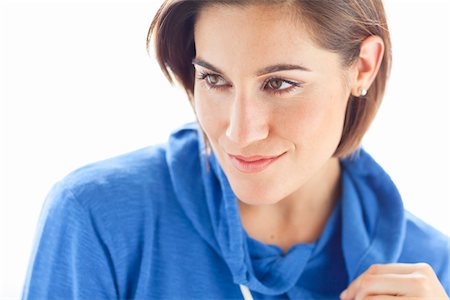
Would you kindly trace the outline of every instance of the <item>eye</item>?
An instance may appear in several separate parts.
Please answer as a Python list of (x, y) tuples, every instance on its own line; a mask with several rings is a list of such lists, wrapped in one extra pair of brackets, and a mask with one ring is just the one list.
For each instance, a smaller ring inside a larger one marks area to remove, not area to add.
[(205, 81), (209, 87), (214, 88), (218, 88), (223, 87), (228, 85), (228, 84), (223, 77), (217, 74), (209, 73), (200, 73), (198, 77), (199, 80), (205, 80)]
[(265, 86), (270, 89), (275, 90), (284, 90), (296, 85), (296, 83), (282, 79), (278, 78), (274, 78), (268, 80)]
[(288, 92), (298, 87), (301, 87), (301, 83), (295, 82), (289, 80), (278, 78), (272, 78), (268, 80), (267, 80), (265, 84), (264, 85), (264, 89), (274, 93), (281, 93)]
[[(282, 80), (277, 78), (275, 79), (271, 79), (267, 84), (267, 85), (269, 88), (277, 90), (282, 88), (283, 86), (283, 84), (288, 85), (287, 87), (289, 87), (289, 85)], [(286, 89), (286, 86), (285, 87)]]
[(223, 81), (223, 77), (222, 79), (219, 75), (213, 74), (211, 74), (207, 76), (206, 79), (210, 85), (221, 85), (219, 84)]

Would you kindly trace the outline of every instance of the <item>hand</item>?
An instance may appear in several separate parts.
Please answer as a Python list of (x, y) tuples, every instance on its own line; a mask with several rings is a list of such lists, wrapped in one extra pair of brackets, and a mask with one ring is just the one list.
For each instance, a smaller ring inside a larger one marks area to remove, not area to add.
[(432, 268), (428, 264), (422, 263), (416, 264), (375, 264), (370, 267), (349, 285), (347, 289), (341, 293), (340, 300), (360, 300), (364, 299), (379, 300), (394, 300), (399, 298), (406, 299), (431, 299), (435, 300), (442, 299), (449, 299)]

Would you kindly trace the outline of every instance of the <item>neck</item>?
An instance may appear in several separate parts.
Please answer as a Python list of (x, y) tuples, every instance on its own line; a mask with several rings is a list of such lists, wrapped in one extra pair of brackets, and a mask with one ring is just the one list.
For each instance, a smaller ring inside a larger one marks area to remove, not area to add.
[(300, 243), (309, 243), (313, 242), (320, 236), (340, 194), (340, 166), (338, 158), (331, 158), (320, 171), (299, 189), (287, 197), (271, 205), (252, 206), (239, 201), (239, 208), (243, 225), (249, 235), (256, 239), (269, 244), (273, 244), (277, 245), (286, 251), (293, 245)]

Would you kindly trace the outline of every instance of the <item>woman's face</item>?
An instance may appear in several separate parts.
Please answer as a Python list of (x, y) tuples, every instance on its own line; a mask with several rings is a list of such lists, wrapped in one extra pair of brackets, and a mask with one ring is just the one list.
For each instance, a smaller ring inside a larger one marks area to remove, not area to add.
[(314, 181), (319, 189), (321, 180), (318, 176), (324, 175), (331, 161), (337, 162), (332, 156), (339, 143), (342, 131), (347, 101), (350, 94), (350, 88), (347, 83), (348, 73), (341, 65), (338, 55), (316, 46), (303, 26), (288, 9), (272, 5), (225, 6), (215, 5), (203, 9), (199, 15), (195, 27), (196, 56), (194, 60), (196, 75), (194, 94), (194, 104), (199, 123), (206, 134), (214, 152), (238, 198), (248, 204), (273, 204), (288, 197), (292, 197), (309, 182)]

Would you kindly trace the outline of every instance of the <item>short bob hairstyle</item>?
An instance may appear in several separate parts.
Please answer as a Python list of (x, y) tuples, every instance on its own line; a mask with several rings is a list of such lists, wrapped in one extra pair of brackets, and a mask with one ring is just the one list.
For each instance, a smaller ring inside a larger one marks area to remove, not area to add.
[(159, 9), (152, 22), (147, 35), (147, 46), (148, 50), (153, 40), (156, 57), (162, 70), (170, 82), (178, 82), (185, 90), (192, 105), (194, 90), (195, 72), (192, 61), (196, 54), (194, 38), (194, 27), (199, 11), (209, 5), (235, 5), (242, 6), (252, 4), (277, 5), (289, 5), (306, 27), (316, 44), (324, 49), (340, 54), (343, 67), (350, 66), (356, 61), (359, 55), (361, 43), (368, 37), (374, 35), (381, 37), (384, 43), (385, 49), (379, 71), (367, 94), (363, 97), (349, 96), (341, 140), (333, 156), (342, 157), (351, 154), (358, 148), (364, 135), (375, 116), (383, 96), (391, 64), (391, 43), (384, 10), (381, 0), (223, 0), (166, 0)]

